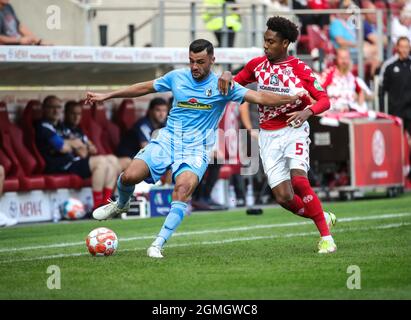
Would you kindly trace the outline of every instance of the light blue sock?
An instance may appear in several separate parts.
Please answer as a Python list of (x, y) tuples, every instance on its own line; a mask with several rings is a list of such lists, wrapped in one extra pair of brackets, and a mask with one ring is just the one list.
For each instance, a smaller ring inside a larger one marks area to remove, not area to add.
[(134, 185), (130, 186), (125, 185), (121, 182), (121, 178), (123, 174), (124, 173), (121, 173), (117, 181), (117, 188), (119, 193), (118, 206), (122, 209), (129, 200), (134, 191), (135, 187)]
[(156, 239), (152, 244), (162, 248), (165, 242), (170, 238), (173, 233), (183, 220), (185, 213), (187, 209), (187, 203), (179, 201), (173, 201), (171, 204), (171, 208), (169, 213)]

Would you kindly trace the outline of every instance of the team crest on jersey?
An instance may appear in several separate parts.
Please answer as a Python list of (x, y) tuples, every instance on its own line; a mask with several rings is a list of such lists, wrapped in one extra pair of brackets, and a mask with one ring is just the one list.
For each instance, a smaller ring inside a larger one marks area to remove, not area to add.
[(270, 80), (270, 84), (273, 85), (277, 85), (279, 84), (279, 80), (277, 75), (275, 74), (271, 76)]
[(212, 95), (212, 90), (213, 89), (210, 88), (206, 89), (205, 93), (207, 97), (213, 96)]
[(287, 76), (290, 76), (292, 72), (291, 68), (288, 67), (284, 69), (283, 74)]

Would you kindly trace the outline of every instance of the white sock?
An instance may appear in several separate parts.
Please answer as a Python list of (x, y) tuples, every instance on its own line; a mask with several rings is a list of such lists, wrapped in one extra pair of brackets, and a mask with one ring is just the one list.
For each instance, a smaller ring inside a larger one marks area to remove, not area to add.
[(323, 236), (322, 239), (325, 240), (329, 241), (333, 241), (333, 237), (330, 235), (326, 236)]

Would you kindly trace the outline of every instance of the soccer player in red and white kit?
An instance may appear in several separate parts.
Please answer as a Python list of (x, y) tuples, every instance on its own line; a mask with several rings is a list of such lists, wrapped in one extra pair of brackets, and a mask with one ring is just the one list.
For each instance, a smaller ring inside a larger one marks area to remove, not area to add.
[[(259, 104), (260, 126), (259, 143), (262, 162), (271, 189), (276, 200), (281, 206), (297, 215), (312, 219), (320, 232), (321, 238), (318, 245), (319, 253), (330, 253), (336, 251), (336, 246), (329, 229), (337, 221), (334, 214), (323, 211), (321, 203), (316, 194), (311, 187), (307, 175), (309, 168), (309, 125), (306, 120), (312, 115), (319, 114), (329, 109), (330, 105), (328, 96), (316, 79), (311, 69), (302, 61), (295, 57), (288, 55), (288, 48), (289, 44), (296, 41), (298, 36), (298, 27), (293, 23), (284, 17), (271, 17), (267, 22), (267, 29), (264, 35), (264, 55), (253, 59), (234, 77), (234, 81), (244, 86), (257, 81), (258, 89), (286, 95), (294, 95), (305, 90), (316, 102), (312, 104), (310, 99), (306, 99), (306, 103), (295, 105), (287, 105), (274, 108)], [(219, 81), (219, 90), (224, 93), (228, 91), (232, 79), (231, 72), (224, 72)]]

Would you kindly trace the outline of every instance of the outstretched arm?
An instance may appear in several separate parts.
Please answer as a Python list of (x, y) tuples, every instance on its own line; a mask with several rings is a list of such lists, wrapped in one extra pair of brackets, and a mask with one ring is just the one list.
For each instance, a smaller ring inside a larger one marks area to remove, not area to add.
[(154, 80), (150, 81), (135, 84), (123, 89), (107, 93), (101, 93), (87, 92), (85, 103), (90, 104), (103, 101), (114, 98), (130, 98), (142, 96), (147, 94), (157, 92), (154, 88)]
[(258, 104), (275, 107), (280, 106), (287, 104), (298, 104), (300, 99), (307, 93), (303, 92), (298, 95), (290, 96), (284, 95), (280, 95), (269, 92), (261, 91), (248, 90), (244, 98), (247, 102), (251, 103)]

